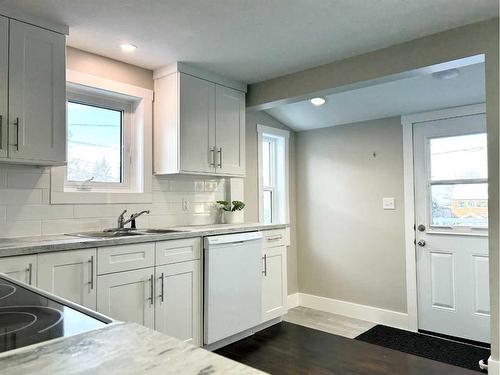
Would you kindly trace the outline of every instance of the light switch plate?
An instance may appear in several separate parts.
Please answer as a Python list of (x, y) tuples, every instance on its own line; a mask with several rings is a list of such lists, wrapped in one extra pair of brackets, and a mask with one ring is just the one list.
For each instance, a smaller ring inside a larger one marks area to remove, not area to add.
[(384, 197), (383, 200), (383, 209), (386, 210), (394, 210), (395, 208), (395, 198), (391, 197)]

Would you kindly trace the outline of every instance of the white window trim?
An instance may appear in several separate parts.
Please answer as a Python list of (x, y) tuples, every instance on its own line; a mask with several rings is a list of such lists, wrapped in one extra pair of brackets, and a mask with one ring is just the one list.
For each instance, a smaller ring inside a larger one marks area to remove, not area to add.
[(280, 138), (284, 139), (285, 153), (284, 180), (284, 200), (285, 204), (284, 211), (284, 218), (278, 219), (273, 218), (273, 223), (286, 224), (290, 224), (289, 199), (289, 145), (290, 133), (289, 131), (271, 127), (263, 125), (257, 124), (258, 161), (258, 168), (259, 206), (259, 221), (263, 223), (263, 190), (264, 192), (263, 181), (261, 170), (263, 160), (262, 151), (262, 143), (265, 136)]
[(95, 92), (107, 91), (111, 97), (115, 97), (117, 101), (131, 103), (130, 123), (131, 135), (131, 146), (130, 155), (132, 159), (130, 173), (135, 176), (135, 183), (128, 187), (115, 187), (103, 192), (101, 188), (94, 187), (89, 191), (65, 191), (66, 173), (66, 166), (51, 168), (51, 181), (50, 198), (51, 204), (71, 204), (75, 203), (88, 204), (111, 203), (152, 203), (152, 111), (153, 91), (139, 87), (68, 69), (66, 73), (68, 90), (76, 86), (85, 88), (89, 95)]

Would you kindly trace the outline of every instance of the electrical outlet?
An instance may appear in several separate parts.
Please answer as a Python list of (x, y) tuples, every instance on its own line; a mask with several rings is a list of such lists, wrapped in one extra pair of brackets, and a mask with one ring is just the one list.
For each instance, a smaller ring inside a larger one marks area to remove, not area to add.
[(395, 210), (395, 198), (391, 197), (384, 197), (383, 200), (383, 209), (386, 210)]

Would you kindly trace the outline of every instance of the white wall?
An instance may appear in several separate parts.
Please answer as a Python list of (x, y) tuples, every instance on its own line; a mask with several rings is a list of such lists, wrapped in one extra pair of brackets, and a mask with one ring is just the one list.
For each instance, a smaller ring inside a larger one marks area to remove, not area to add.
[[(389, 118), (297, 133), (297, 219), (298, 241), (298, 275), (300, 292), (400, 312), (406, 312), (405, 259), (404, 236), (402, 131), (399, 117)], [(387, 211), (382, 209), (382, 197), (395, 197), (397, 210)]]
[[(0, 237), (28, 236), (58, 234), (82, 231), (98, 230), (116, 226), (116, 218), (122, 210), (128, 209), (129, 213), (149, 208), (152, 214), (143, 216), (138, 219), (138, 227), (164, 227), (177, 225), (210, 224), (217, 222), (219, 218), (213, 204), (217, 200), (226, 198), (226, 180), (214, 177), (193, 177), (187, 176), (153, 177), (153, 202), (148, 204), (80, 205), (49, 205), (50, 172), (48, 168), (0, 164)], [(153, 84), (152, 71), (144, 69), (68, 47), (67, 52), (67, 68), (120, 81), (152, 90)], [(183, 210), (183, 200), (187, 202), (187, 210)]]

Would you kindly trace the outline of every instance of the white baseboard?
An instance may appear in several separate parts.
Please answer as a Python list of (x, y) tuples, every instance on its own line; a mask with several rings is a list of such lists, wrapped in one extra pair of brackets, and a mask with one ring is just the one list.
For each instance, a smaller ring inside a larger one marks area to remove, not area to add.
[(299, 306), (299, 293), (295, 293), (287, 296), (287, 305), (288, 309), (290, 309)]
[(490, 357), (488, 360), (488, 374), (491, 375), (500, 375), (500, 361), (496, 360), (494, 360)]
[(323, 297), (303, 293), (299, 293), (298, 299), (299, 305), (310, 308), (363, 320), (407, 330), (409, 326), (408, 314), (355, 303)]

